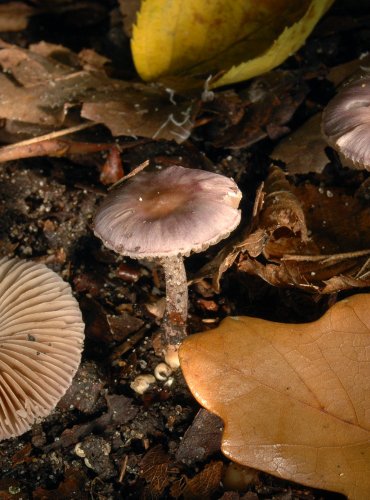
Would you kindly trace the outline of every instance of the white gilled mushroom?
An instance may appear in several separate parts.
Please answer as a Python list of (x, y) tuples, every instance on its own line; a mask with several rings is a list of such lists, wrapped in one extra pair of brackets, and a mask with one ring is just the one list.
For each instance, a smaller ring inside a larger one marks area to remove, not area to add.
[(349, 160), (352, 167), (370, 169), (370, 77), (368, 76), (352, 82), (347, 85), (332, 99), (324, 110), (322, 120), (322, 131), (329, 144), (343, 156), (345, 160)]
[(44, 265), (20, 260), (2, 258), (0, 262), (0, 440), (18, 436), (27, 431), (35, 421), (49, 414), (69, 387), (80, 362), (83, 340), (84, 325), (82, 321), (81, 312), (68, 284), (63, 281), (58, 275)]
[(94, 231), (107, 247), (122, 255), (134, 258), (158, 259), (164, 268), (166, 283), (166, 311), (164, 323), (165, 343), (171, 345), (178, 345), (186, 335), (186, 327), (188, 294), (186, 275), (182, 256), (187, 256), (192, 252), (200, 252), (224, 239), (239, 225), (241, 215), (238, 208), (241, 197), (241, 193), (233, 180), (224, 176), (201, 170), (173, 166), (157, 172), (141, 172), (110, 192), (96, 213), (94, 225)]

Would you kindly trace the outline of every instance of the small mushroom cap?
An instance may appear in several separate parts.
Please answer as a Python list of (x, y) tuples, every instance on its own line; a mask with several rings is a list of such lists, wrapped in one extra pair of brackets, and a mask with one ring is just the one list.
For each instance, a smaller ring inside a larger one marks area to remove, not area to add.
[(322, 131), (328, 143), (335, 149), (356, 168), (366, 168), (370, 171), (370, 77), (364, 77), (349, 84), (340, 91), (329, 103), (323, 112), (322, 125)]
[(79, 307), (71, 292), (70, 287), (55, 273), (44, 265), (20, 260), (2, 258), (0, 262), (0, 439), (5, 439), (20, 435), (27, 431), (35, 421), (49, 414), (69, 387), (80, 362), (83, 340), (84, 325)]
[(178, 255), (188, 255), (192, 252), (200, 252), (228, 236), (239, 224), (241, 215), (238, 207), (242, 194), (233, 180), (224, 176), (196, 169), (190, 169), (179, 166), (173, 166), (158, 172), (141, 172), (108, 194), (95, 216), (94, 229), (95, 235), (102, 239), (106, 246), (120, 254), (136, 258), (160, 258)]

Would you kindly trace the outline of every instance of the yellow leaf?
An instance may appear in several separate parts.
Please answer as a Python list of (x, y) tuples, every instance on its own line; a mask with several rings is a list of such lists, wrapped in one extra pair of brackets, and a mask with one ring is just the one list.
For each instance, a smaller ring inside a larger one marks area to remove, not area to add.
[(164, 76), (175, 75), (193, 76), (200, 75), (204, 77), (227, 71), (213, 86), (223, 85), (247, 79), (269, 70), (281, 63), (302, 45), (319, 19), (335, 0), (303, 0), (299, 2), (292, 0), (216, 0), (210, 2), (206, 0), (166, 0), (143, 0), (137, 19), (137, 23), (133, 30), (132, 51), (137, 71), (144, 80), (154, 80)]
[(368, 354), (370, 343), (370, 294), (355, 296), (337, 303), (318, 321), (306, 324), (281, 324), (248, 317), (226, 318), (217, 329), (189, 337), (180, 348), (181, 366), (190, 389), (201, 404), (221, 417), (225, 423), (222, 447), (224, 453), (232, 460), (310, 486), (341, 492), (356, 500), (370, 499), (370, 362)]
[(290, 27), (286, 27), (277, 40), (272, 44), (268, 50), (258, 57), (233, 67), (224, 74), (221, 78), (217, 80), (213, 86), (216, 87), (246, 80), (268, 71), (281, 64), (287, 58), (298, 50), (303, 44), (320, 18), (332, 4), (334, 0), (314, 0), (311, 3), (305, 15), (300, 20)]

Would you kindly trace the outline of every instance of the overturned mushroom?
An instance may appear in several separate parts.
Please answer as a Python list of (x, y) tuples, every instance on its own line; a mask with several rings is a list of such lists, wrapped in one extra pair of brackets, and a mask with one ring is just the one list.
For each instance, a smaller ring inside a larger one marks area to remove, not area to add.
[(370, 170), (370, 77), (366, 76), (350, 83), (341, 90), (328, 104), (323, 113), (322, 124), (322, 128), (324, 135), (328, 142), (344, 159), (349, 161), (352, 167)]
[(2, 258), (0, 262), (0, 439), (6, 439), (20, 435), (28, 430), (35, 421), (49, 414), (69, 387), (80, 362), (83, 340), (84, 327), (78, 304), (72, 295), (70, 287), (55, 273), (44, 265), (20, 260)]
[(240, 221), (240, 211), (238, 207), (242, 195), (233, 180), (223, 176), (205, 171), (177, 166), (173, 166), (156, 172), (142, 172), (127, 181), (118, 188), (110, 192), (96, 213), (94, 231), (107, 247), (122, 255), (134, 258), (158, 259), (164, 267), (166, 286), (166, 312), (163, 326), (164, 332), (164, 341), (166, 345), (178, 345), (186, 335), (186, 324), (188, 301), (187, 280), (182, 256), (187, 256), (192, 252), (201, 252), (226, 237), (236, 228)]

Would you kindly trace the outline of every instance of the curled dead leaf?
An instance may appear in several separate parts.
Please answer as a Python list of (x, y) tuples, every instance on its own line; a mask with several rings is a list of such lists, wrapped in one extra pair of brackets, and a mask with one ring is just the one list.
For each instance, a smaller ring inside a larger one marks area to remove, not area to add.
[(297, 236), (305, 243), (308, 239), (307, 230), (304, 212), (298, 199), (292, 191), (290, 185), (283, 172), (279, 168), (271, 167), (264, 188), (265, 194), (263, 210), (260, 213), (260, 224), (265, 230), (266, 234), (269, 238), (264, 248), (267, 256), (274, 252), (268, 248), (270, 242), (273, 247), (286, 236)]
[(180, 348), (181, 367), (192, 393), (202, 405), (222, 418), (225, 423), (222, 450), (232, 460), (302, 484), (344, 493), (351, 499), (364, 500), (370, 497), (370, 362), (367, 354), (370, 344), (370, 296), (363, 293), (337, 303), (322, 318), (312, 323), (291, 325), (244, 317), (226, 318), (217, 329), (189, 337)]
[(302, 183), (296, 186), (278, 167), (271, 167), (265, 182), (257, 194), (252, 219), (249, 225), (242, 234), (235, 237), (198, 273), (194, 280), (212, 276), (214, 289), (218, 290), (221, 277), (227, 268), (236, 262), (237, 270), (259, 276), (273, 286), (286, 287), (296, 287), (308, 291), (322, 293), (332, 293), (343, 290), (370, 286), (370, 235), (368, 230), (370, 223), (370, 209), (367, 199), (367, 186), (364, 182), (352, 195), (345, 189), (334, 186), (327, 188), (309, 183)]

